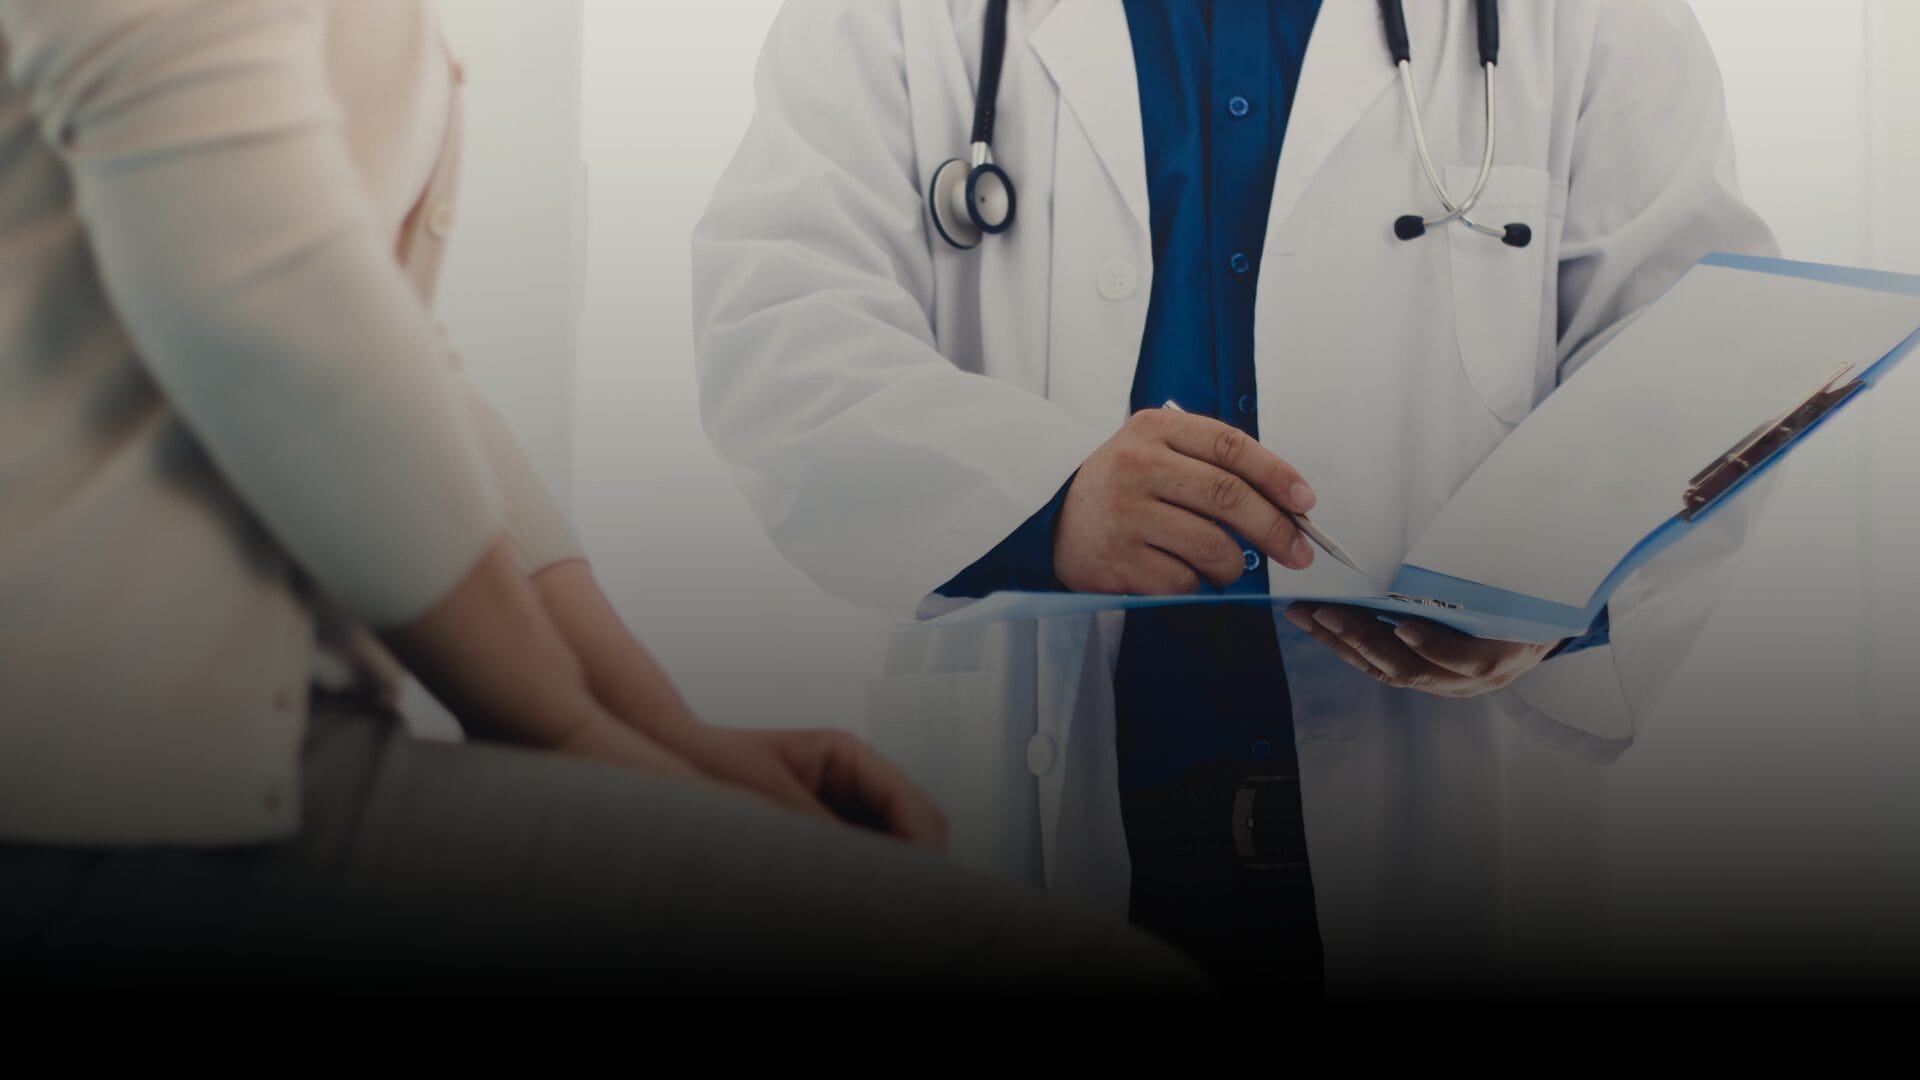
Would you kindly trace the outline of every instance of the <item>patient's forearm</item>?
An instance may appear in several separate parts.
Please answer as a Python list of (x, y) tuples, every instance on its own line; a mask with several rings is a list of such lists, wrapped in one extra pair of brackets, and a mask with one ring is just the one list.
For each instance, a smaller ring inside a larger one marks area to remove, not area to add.
[(548, 616), (540, 598), (519, 571), (504, 543), (496, 543), (455, 589), (420, 620), (384, 636), (401, 661), (477, 735), (571, 753), (653, 771), (695, 776), (693, 768), (608, 712), (589, 688), (582, 662)]
[(604, 707), (637, 729), (670, 746), (681, 737), (702, 726), (652, 655), (633, 637), (605, 597), (585, 562), (568, 560), (542, 571), (533, 578), (534, 588), (562, 638), (584, 668), (585, 684)]

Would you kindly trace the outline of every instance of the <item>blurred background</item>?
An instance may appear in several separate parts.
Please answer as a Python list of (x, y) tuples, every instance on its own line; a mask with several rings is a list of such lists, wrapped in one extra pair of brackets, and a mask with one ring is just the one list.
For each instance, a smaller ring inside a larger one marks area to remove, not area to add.
[[(470, 162), (443, 313), (476, 372), (576, 515), (602, 581), (702, 714), (721, 724), (860, 726), (864, 679), (879, 665), (885, 623), (823, 595), (772, 550), (701, 433), (691, 355), (688, 236), (751, 113), (751, 67), (778, 0), (439, 0), (470, 79)], [(1673, 933), (1676, 947), (1737, 950), (1743, 942), (1713, 939), (1723, 905), (1813, 928), (1841, 955), (1867, 954), (1885, 926), (1908, 919), (1901, 888), (1920, 846), (1920, 614), (1920, 423), (1920, 371), (1912, 365), (1798, 456), (1752, 542), (1737, 593), (1721, 610), (1641, 744), (1609, 773), (1611, 877), (1618, 928), (1648, 942)], [(1908, 0), (1693, 0), (1725, 70), (1746, 190), (1794, 258), (1920, 273), (1920, 69), (1920, 5)]]

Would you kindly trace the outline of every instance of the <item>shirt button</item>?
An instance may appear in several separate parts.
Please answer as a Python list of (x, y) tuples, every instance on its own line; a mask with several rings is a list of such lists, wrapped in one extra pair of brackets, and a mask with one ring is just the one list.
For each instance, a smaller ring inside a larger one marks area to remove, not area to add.
[(1251, 104), (1247, 98), (1237, 95), (1230, 98), (1227, 103), (1227, 109), (1230, 115), (1237, 119), (1247, 117), (1251, 111)]
[(1238, 399), (1236, 404), (1239, 413), (1243, 416), (1253, 416), (1257, 411), (1258, 404), (1256, 396), (1249, 394), (1243, 394)]
[(1270, 756), (1272, 749), (1272, 745), (1270, 741), (1263, 739), (1255, 741), (1251, 746), (1250, 750), (1253, 756), (1259, 758), (1264, 758)]
[(1244, 275), (1251, 271), (1252, 263), (1250, 257), (1244, 253), (1234, 253), (1229, 260), (1230, 269), (1237, 275)]
[(1131, 262), (1121, 259), (1115, 259), (1107, 262), (1100, 268), (1097, 279), (1098, 292), (1108, 300), (1119, 301), (1131, 297), (1138, 287), (1139, 279), (1137, 270)]
[(443, 241), (449, 238), (454, 228), (456, 214), (454, 205), (450, 202), (441, 202), (432, 209), (428, 217), (427, 224), (428, 232), (435, 238)]
[(1245, 569), (1249, 573), (1259, 570), (1262, 564), (1262, 556), (1257, 550), (1247, 549), (1242, 552)]
[(1027, 746), (1026, 757), (1029, 770), (1035, 777), (1044, 777), (1052, 773), (1057, 762), (1057, 746), (1052, 738), (1044, 734), (1036, 734), (1030, 740)]

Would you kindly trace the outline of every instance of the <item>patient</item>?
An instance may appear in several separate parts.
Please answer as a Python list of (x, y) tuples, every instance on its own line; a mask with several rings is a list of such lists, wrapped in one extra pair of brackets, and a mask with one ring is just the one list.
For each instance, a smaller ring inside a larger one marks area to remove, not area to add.
[[(460, 80), (417, 0), (0, 0), (0, 621), (0, 987), (516, 989), (1190, 992), (1190, 969), (1154, 942), (950, 868), (937, 858), (945, 825), (933, 805), (858, 741), (834, 733), (721, 731), (698, 722), (599, 592), (572, 535), (495, 414), (468, 388), (428, 312), (435, 269), (450, 226)], [(407, 671), (433, 691), (477, 739), (461, 746), (411, 743), (394, 721), (394, 690)]]

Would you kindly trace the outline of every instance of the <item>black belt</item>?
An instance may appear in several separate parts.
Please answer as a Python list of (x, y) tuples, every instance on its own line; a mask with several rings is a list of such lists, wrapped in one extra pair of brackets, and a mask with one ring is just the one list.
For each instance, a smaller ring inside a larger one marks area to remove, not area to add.
[(1170, 784), (1123, 793), (1129, 851), (1138, 862), (1208, 865), (1237, 864), (1241, 869), (1265, 871), (1305, 871), (1308, 863), (1298, 774), (1231, 767), (1198, 771)]

